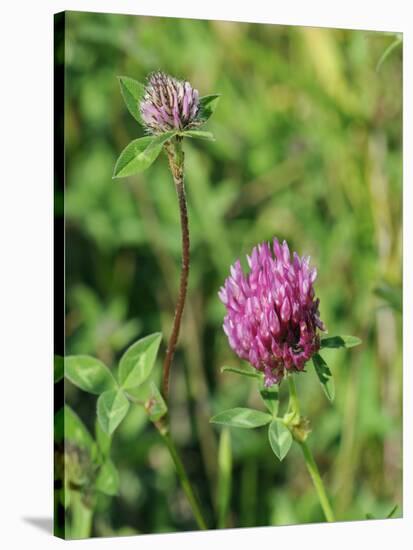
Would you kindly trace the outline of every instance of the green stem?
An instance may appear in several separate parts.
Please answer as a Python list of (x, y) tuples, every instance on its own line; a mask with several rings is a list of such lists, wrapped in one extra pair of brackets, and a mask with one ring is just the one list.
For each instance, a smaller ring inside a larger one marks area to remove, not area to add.
[(325, 488), (316, 463), (313, 456), (311, 451), (306, 442), (302, 441), (298, 441), (303, 453), (307, 467), (318, 495), (319, 500), (325, 516), (328, 522), (335, 522), (335, 517), (328, 499)]
[(289, 374), (287, 377), (289, 388), (290, 400), (289, 398), (288, 412), (287, 414), (291, 413), (295, 417), (300, 418), (300, 409), (298, 397), (296, 389), (295, 381), (294, 380), (293, 375)]
[(200, 529), (206, 530), (207, 526), (205, 521), (198, 501), (192, 488), (192, 486), (188, 477), (183, 463), (171, 438), (168, 429), (163, 425), (157, 425), (158, 430), (164, 442), (168, 449), (175, 466), (176, 471), (181, 483), (181, 485), (187, 497), (197, 523)]
[(318, 468), (311, 451), (304, 439), (298, 436), (299, 432), (294, 430), (294, 426), (299, 426), (302, 420), (300, 416), (300, 409), (298, 397), (295, 384), (294, 375), (288, 375), (288, 381), (290, 397), (288, 409), (286, 417), (289, 424), (290, 424), (294, 438), (300, 446), (302, 450), (306, 464), (315, 488), (323, 511), (327, 521), (330, 522), (334, 522), (335, 518)]
[(225, 528), (230, 504), (232, 476), (232, 454), (230, 429), (226, 426), (221, 433), (218, 455), (218, 460), (219, 470), (218, 481), (217, 502), (218, 528)]
[(70, 539), (82, 539), (89, 538), (91, 534), (92, 524), (93, 510), (83, 503), (81, 493), (76, 491), (72, 491), (71, 500), (72, 522), (71, 520)]

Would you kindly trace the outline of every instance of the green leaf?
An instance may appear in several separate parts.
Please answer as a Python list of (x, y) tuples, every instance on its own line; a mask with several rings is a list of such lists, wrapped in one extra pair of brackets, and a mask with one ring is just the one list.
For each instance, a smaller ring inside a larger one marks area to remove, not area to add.
[(116, 162), (113, 175), (113, 178), (118, 177), (125, 177), (135, 173), (135, 159), (145, 152), (154, 139), (153, 136), (147, 136), (139, 138), (132, 141), (123, 149)]
[(83, 355), (65, 357), (64, 361), (65, 369), (65, 377), (72, 383), (84, 391), (94, 394), (99, 394), (106, 390), (116, 387), (116, 382), (110, 371), (103, 362), (91, 356)]
[(144, 94), (144, 85), (141, 83), (129, 77), (123, 76), (118, 77), (123, 98), (128, 109), (131, 114), (138, 122), (142, 124), (142, 120), (140, 114), (139, 106), (141, 101)]
[(221, 368), (221, 372), (229, 372), (249, 377), (260, 379), (262, 378), (261, 374), (255, 370), (256, 371), (250, 370), (242, 369), (229, 366), (224, 366)]
[(245, 428), (254, 428), (266, 425), (272, 420), (272, 416), (270, 414), (256, 410), (247, 408), (233, 408), (219, 413), (210, 419), (211, 423), (221, 424), (232, 427)]
[(111, 439), (112, 439), (110, 435), (103, 431), (99, 421), (96, 418), (95, 427), (95, 433), (96, 441), (100, 452), (106, 459), (109, 455), (111, 444)]
[(62, 356), (56, 355), (54, 357), (54, 383), (58, 383), (64, 376), (64, 359)]
[(140, 385), (133, 388), (128, 388), (125, 394), (132, 403), (139, 403), (144, 404), (151, 396), (151, 386), (153, 382), (149, 377), (145, 382)]
[(320, 382), (327, 397), (330, 401), (334, 401), (335, 391), (334, 380), (331, 372), (328, 366), (324, 360), (319, 354), (315, 354), (312, 358), (313, 364)]
[(79, 447), (92, 452), (95, 444), (93, 439), (90, 433), (78, 415), (66, 404), (56, 415), (55, 420), (55, 424), (56, 422), (62, 423), (64, 432), (63, 435), (64, 439), (69, 441), (75, 444)]
[(288, 452), (291, 446), (292, 442), (292, 436), (289, 430), (282, 421), (281, 419), (276, 419), (271, 422), (269, 428), (268, 435), (270, 444), (272, 449), (274, 453), (281, 462), (284, 459)]
[(105, 494), (112, 496), (118, 494), (119, 482), (119, 476), (118, 472), (116, 468), (111, 460), (107, 460), (100, 469), (95, 482), (95, 488), (99, 491)]
[(342, 347), (347, 348), (351, 348), (361, 344), (363, 340), (354, 336), (345, 335), (341, 336), (335, 336), (322, 338), (320, 342), (321, 348), (338, 348)]
[(101, 394), (97, 402), (97, 416), (103, 431), (109, 435), (111, 435), (123, 419), (127, 413), (130, 405), (129, 401), (121, 390), (110, 390)]
[(151, 386), (151, 395), (145, 405), (145, 409), (147, 413), (150, 420), (154, 422), (158, 421), (161, 418), (167, 413), (167, 406), (163, 398), (155, 384), (152, 381)]
[(149, 167), (156, 159), (162, 150), (164, 143), (174, 136), (176, 132), (166, 132), (158, 136), (147, 136), (136, 139), (129, 143), (121, 153), (115, 165), (113, 176), (115, 178), (130, 176), (143, 171)]
[(213, 94), (204, 96), (199, 99), (200, 105), (200, 117), (203, 121), (207, 121), (211, 116), (214, 112), (217, 106), (220, 96), (219, 94)]
[(267, 408), (275, 418), (277, 416), (279, 407), (279, 389), (278, 385), (274, 385), (270, 387), (265, 387), (265, 386), (260, 389), (260, 394)]
[(212, 133), (207, 131), (195, 130), (188, 130), (180, 133), (181, 135), (192, 138), (196, 138), (211, 141), (215, 141), (215, 139)]
[(128, 349), (121, 358), (119, 365), (119, 380), (122, 388), (126, 390), (140, 385), (148, 378), (155, 363), (156, 357), (162, 337), (161, 333), (154, 333), (139, 340), (130, 347)]

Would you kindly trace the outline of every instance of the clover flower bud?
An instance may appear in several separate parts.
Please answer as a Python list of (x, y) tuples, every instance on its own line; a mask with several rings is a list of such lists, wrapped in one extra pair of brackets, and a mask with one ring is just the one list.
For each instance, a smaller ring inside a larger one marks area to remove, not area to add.
[(173, 130), (181, 131), (196, 127), (203, 123), (200, 117), (200, 107), (198, 90), (194, 89), (188, 81), (181, 81), (162, 72), (155, 72), (149, 76), (142, 100), (140, 103), (140, 112), (142, 120), (150, 133), (157, 134)]
[(240, 358), (249, 361), (253, 367), (264, 373), (265, 386), (270, 386), (281, 381), (286, 371), (303, 371), (305, 363), (320, 349), (320, 339), (316, 329), (327, 330), (319, 317), (319, 300), (315, 298), (315, 292), (313, 286), (317, 273), (316, 268), (310, 268), (309, 257), (299, 257), (295, 251), (291, 259), (289, 247), (285, 241), (281, 244), (274, 238), (272, 250), (267, 242), (253, 248), (251, 257), (247, 256), (250, 272), (245, 275), (238, 259), (231, 268), (231, 274), (218, 294), (227, 310), (223, 326), (231, 347)]

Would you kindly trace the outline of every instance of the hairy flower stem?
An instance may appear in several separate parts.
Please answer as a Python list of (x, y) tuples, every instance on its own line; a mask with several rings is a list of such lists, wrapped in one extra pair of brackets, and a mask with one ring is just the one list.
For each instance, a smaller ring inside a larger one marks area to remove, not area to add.
[[(334, 522), (335, 518), (318, 468), (310, 449), (305, 441), (305, 437), (297, 437), (298, 430), (295, 435), (293, 428), (293, 434), (295, 440), (300, 446), (302, 450), (306, 464), (318, 496), (320, 504), (324, 513), (327, 522)], [(288, 380), (290, 399), (287, 414), (292, 426), (301, 424), (301, 420), (298, 397), (294, 380), (293, 375), (289, 375)]]
[[(190, 261), (190, 244), (188, 218), (184, 180), (184, 154), (182, 148), (181, 138), (175, 137), (165, 145), (169, 163), (177, 194), (180, 214), (182, 241), (182, 264), (179, 291), (175, 312), (172, 330), (169, 340), (163, 367), (162, 393), (166, 403), (168, 403), (170, 370), (178, 338), (187, 290)], [(202, 514), (199, 503), (196, 497), (182, 461), (170, 435), (167, 417), (163, 417), (155, 424), (162, 439), (169, 451), (182, 487), (188, 500), (199, 528), (203, 530), (207, 529), (206, 523)]]
[(202, 513), (199, 502), (195, 495), (188, 477), (183, 463), (171, 438), (167, 426), (161, 421), (155, 424), (161, 437), (168, 449), (175, 466), (176, 471), (192, 510), (196, 521), (201, 530), (206, 530), (207, 526)]
[(165, 146), (177, 194), (180, 214), (181, 229), (182, 237), (182, 263), (179, 292), (175, 312), (172, 331), (169, 340), (163, 367), (162, 393), (166, 402), (168, 401), (169, 387), (169, 375), (171, 366), (177, 343), (187, 290), (190, 260), (190, 246), (188, 218), (185, 189), (184, 184), (184, 154), (182, 150), (181, 138), (175, 137), (172, 141), (167, 143)]

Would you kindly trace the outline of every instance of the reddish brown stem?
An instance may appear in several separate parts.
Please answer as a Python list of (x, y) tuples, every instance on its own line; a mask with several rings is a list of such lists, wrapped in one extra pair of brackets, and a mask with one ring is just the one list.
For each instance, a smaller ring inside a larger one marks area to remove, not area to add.
[(169, 164), (173, 177), (177, 194), (179, 207), (182, 238), (182, 262), (179, 292), (175, 312), (172, 331), (169, 340), (163, 367), (162, 393), (166, 403), (168, 399), (170, 370), (179, 335), (180, 326), (186, 298), (190, 261), (190, 244), (188, 218), (185, 189), (184, 184), (184, 155), (181, 146), (180, 140), (176, 137), (176, 141), (167, 144), (166, 149), (168, 156)]

